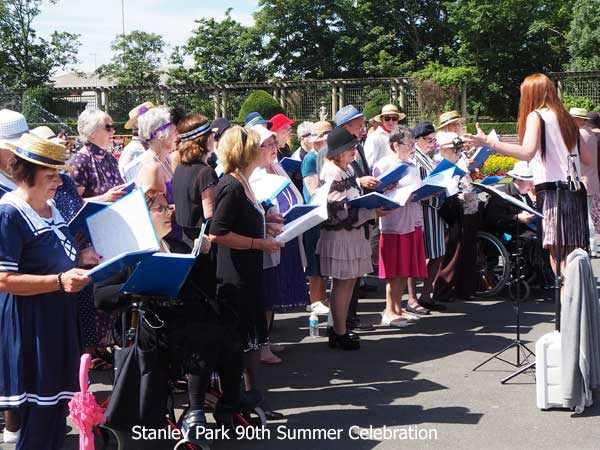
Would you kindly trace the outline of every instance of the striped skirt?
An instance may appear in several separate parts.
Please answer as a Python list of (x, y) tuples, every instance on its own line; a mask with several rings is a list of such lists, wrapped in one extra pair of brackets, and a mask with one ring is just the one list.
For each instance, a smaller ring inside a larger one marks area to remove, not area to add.
[(425, 249), (426, 259), (436, 259), (444, 256), (446, 252), (445, 233), (445, 223), (438, 213), (438, 210), (427, 203), (423, 205), (423, 212)]
[[(588, 249), (589, 241), (589, 233), (587, 203), (587, 195), (584, 187), (577, 191), (562, 189), (557, 192), (552, 183), (544, 183), (536, 186), (536, 201), (538, 210), (543, 214), (541, 237), (544, 248), (555, 246), (560, 247), (562, 259), (574, 248)], [(560, 222), (560, 235), (557, 235), (557, 226)], [(559, 201), (557, 195), (560, 195), (560, 209), (558, 205)]]

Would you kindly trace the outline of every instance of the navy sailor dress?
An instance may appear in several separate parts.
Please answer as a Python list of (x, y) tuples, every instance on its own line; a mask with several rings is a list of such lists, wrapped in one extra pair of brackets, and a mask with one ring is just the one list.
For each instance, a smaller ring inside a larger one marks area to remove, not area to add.
[[(19, 296), (0, 291), (0, 409), (15, 408), (27, 402), (40, 406), (52, 406), (72, 397), (78, 390), (78, 376), (80, 352), (77, 294), (58, 292), (28, 296)], [(52, 218), (42, 218), (23, 200), (12, 193), (8, 193), (0, 199), (0, 271), (36, 275), (49, 275), (67, 271), (75, 267), (77, 259), (77, 248), (65, 222), (52, 201), (49, 202), (52, 212)]]

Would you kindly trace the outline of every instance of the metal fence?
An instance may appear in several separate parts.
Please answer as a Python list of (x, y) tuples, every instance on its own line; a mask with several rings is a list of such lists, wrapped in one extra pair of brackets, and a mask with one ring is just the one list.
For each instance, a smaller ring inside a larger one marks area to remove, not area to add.
[[(164, 86), (147, 88), (83, 87), (63, 89), (54, 91), (52, 106), (45, 108), (49, 111), (47, 122), (54, 122), (53, 116), (64, 122), (76, 120), (79, 113), (87, 107), (99, 107), (109, 112), (116, 122), (126, 121), (128, 111), (137, 104), (147, 101), (174, 106), (178, 105), (190, 113), (200, 113), (210, 117), (226, 117), (233, 121), (237, 120), (241, 106), (247, 97), (258, 88), (270, 92), (282, 106), (288, 116), (297, 121), (308, 120), (332, 119), (341, 107), (351, 104), (362, 110), (367, 102), (377, 96), (382, 96), (390, 102), (397, 101), (407, 114), (408, 122), (412, 125), (423, 118), (423, 109), (419, 106), (418, 86), (410, 78), (370, 78), (368, 79), (348, 79), (285, 81), (279, 80), (270, 82), (250, 83), (206, 84), (190, 86)], [(0, 92), (0, 108), (22, 110), (22, 92)]]
[(567, 95), (575, 97), (584, 97), (588, 99), (593, 107), (600, 108), (600, 71), (593, 72), (561, 72), (553, 73), (552, 76), (556, 81), (560, 92), (563, 96)]

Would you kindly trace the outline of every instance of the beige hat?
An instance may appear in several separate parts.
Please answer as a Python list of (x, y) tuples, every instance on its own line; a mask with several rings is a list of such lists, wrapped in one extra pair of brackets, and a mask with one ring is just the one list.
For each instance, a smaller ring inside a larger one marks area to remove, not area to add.
[(569, 113), (572, 117), (581, 119), (586, 120), (587, 120), (587, 116), (588, 112), (586, 109), (582, 108), (581, 108), (574, 107), (570, 108)]
[(66, 147), (26, 132), (13, 144), (7, 144), (8, 149), (19, 157), (35, 164), (57, 169), (71, 169), (64, 164), (69, 157), (69, 153)]
[(444, 113), (439, 116), (439, 124), (438, 129), (441, 129), (454, 122), (459, 121), (464, 122), (465, 119), (461, 117), (460, 112), (459, 114), (457, 110), (454, 110)]
[(373, 117), (372, 119), (374, 119), (380, 122), (383, 122), (382, 117), (382, 116), (395, 115), (397, 116), (399, 121), (404, 119), (407, 115), (399, 111), (397, 106), (393, 104), (387, 104), (382, 107), (382, 110), (380, 114)]
[(328, 133), (332, 131), (332, 126), (330, 122), (326, 121), (319, 121), (314, 124), (313, 129), (311, 136), (311, 142), (319, 142), (326, 141)]
[(40, 126), (30, 130), (30, 133), (44, 139), (50, 139), (56, 136), (52, 129), (47, 126)]
[(129, 113), (129, 120), (125, 123), (124, 128), (127, 129), (131, 129), (137, 126), (137, 121), (139, 117), (145, 113), (150, 109), (157, 106), (153, 103), (148, 101), (139, 105), (132, 109)]

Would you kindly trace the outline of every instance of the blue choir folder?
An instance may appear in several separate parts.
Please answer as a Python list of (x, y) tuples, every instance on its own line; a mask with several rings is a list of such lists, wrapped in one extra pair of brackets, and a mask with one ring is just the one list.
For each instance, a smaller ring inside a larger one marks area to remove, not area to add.
[(393, 168), (382, 174), (378, 177), (380, 184), (374, 189), (382, 194), (390, 184), (398, 182), (401, 179), (407, 174), (409, 167), (407, 164), (400, 164)]
[(319, 207), (319, 205), (309, 204), (310, 205), (296, 204), (289, 209), (283, 216), (284, 220), (284, 224), (287, 224), (291, 222), (313, 210)]
[(416, 202), (435, 196), (439, 196), (446, 193), (446, 188), (445, 186), (429, 184), (425, 184), (418, 189), (413, 192), (410, 197), (410, 201)]
[(486, 147), (480, 147), (473, 156), (474, 164), (469, 168), (471, 172), (478, 168), (482, 167), (485, 162), (493, 152), (492, 148)]
[(368, 194), (358, 197), (348, 201), (347, 202), (348, 205), (358, 208), (375, 209), (380, 208), (389, 209), (393, 209), (397, 208), (401, 206), (400, 204), (391, 200), (387, 197), (377, 192), (373, 192)]
[(68, 226), (74, 237), (78, 233), (83, 233), (87, 238), (87, 240), (90, 240), (88, 227), (87, 224), (87, 218), (100, 211), (111, 204), (107, 202), (93, 201), (87, 201), (84, 205), (71, 220), (68, 225)]
[(128, 194), (132, 192), (136, 187), (135, 181), (131, 181), (121, 186), (121, 190)]
[(461, 169), (456, 165), (445, 159), (442, 160), (427, 177), (431, 177), (442, 172), (449, 169), (453, 169), (452, 176), (458, 176), (462, 177), (467, 173)]
[(279, 162), (282, 167), (286, 172), (291, 173), (297, 172), (300, 170), (302, 162), (303, 161), (295, 159), (288, 157), (283, 157)]
[(148, 295), (173, 298), (177, 298), (180, 290), (188, 276), (191, 269), (196, 259), (195, 255), (186, 254), (154, 253), (154, 254), (142, 260), (122, 288), (121, 292), (129, 294)]
[(134, 265), (156, 252), (156, 249), (149, 249), (127, 252), (110, 259), (96, 266), (86, 274), (91, 277), (93, 282), (96, 283), (107, 279), (121, 272), (129, 267)]
[(487, 176), (479, 181), (480, 184), (486, 185), (501, 184), (505, 184), (509, 182), (511, 182), (510, 181), (509, 177), (504, 176), (500, 176), (490, 175), (491, 176)]

